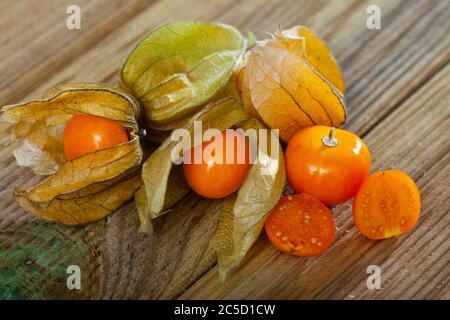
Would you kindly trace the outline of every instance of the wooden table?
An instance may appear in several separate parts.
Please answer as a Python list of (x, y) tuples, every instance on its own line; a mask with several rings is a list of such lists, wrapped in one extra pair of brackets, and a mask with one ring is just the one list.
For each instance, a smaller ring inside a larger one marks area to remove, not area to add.
[[(395, 168), (406, 172), (419, 184), (422, 200), (422, 215), (416, 228), (408, 234), (378, 242), (369, 240), (359, 234), (351, 220), (351, 202), (334, 208), (337, 227), (336, 241), (326, 253), (316, 258), (295, 258), (276, 251), (263, 234), (249, 253), (241, 268), (223, 285), (218, 278), (216, 260), (210, 244), (218, 219), (218, 203), (190, 194), (158, 221), (154, 240), (138, 232), (139, 223), (134, 204), (130, 203), (106, 219), (82, 228), (72, 228), (39, 220), (21, 209), (13, 199), (11, 189), (35, 183), (40, 179), (15, 163), (11, 144), (0, 149), (0, 298), (137, 298), (338, 299), (450, 299), (450, 138), (450, 64), (450, 3), (446, 1), (347, 0), (343, 1), (230, 1), (208, 0), (189, 1), (105, 0), (24, 1), (3, 0), (0, 5), (0, 105), (15, 103), (33, 96), (59, 83), (79, 81), (94, 81), (116, 84), (118, 70), (135, 43), (156, 26), (169, 21), (184, 19), (199, 19), (231, 23), (245, 32), (249, 28), (260, 38), (280, 25), (286, 27), (301, 24), (311, 28), (327, 41), (342, 67), (347, 86), (346, 98), (349, 108), (349, 118), (345, 127), (363, 137), (371, 150), (373, 158), (373, 171)], [(66, 267), (72, 264), (80, 265), (82, 274), (82, 289), (69, 291), (66, 286)], [(66, 7), (76, 3), (81, 9), (81, 30), (67, 30), (66, 25)], [(368, 290), (366, 285), (368, 265), (377, 265), (381, 268), (382, 286), (380, 290)], [(377, 4), (381, 9), (381, 30), (369, 30), (366, 26), (368, 4)], [(0, 139), (5, 142), (7, 133), (5, 125), (0, 127)]]

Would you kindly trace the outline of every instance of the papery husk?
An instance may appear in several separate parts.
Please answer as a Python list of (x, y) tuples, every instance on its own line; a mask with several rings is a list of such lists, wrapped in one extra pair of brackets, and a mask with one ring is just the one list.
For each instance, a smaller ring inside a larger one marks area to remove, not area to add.
[(133, 167), (140, 163), (142, 156), (138, 137), (134, 137), (131, 141), (114, 147), (87, 154), (64, 163), (56, 173), (40, 183), (34, 186), (25, 193), (31, 201), (40, 202), (50, 201), (57, 196), (65, 194), (72, 193), (94, 184), (104, 182), (113, 179)]
[(35, 202), (30, 200), (25, 191), (16, 191), (16, 197), (20, 205), (26, 210), (42, 218), (52, 221), (56, 221), (68, 225), (82, 225), (102, 219), (115, 211), (119, 208), (126, 202), (133, 198), (135, 192), (140, 188), (142, 183), (140, 175), (138, 174), (123, 181), (116, 181), (114, 185), (108, 188), (98, 192), (89, 194), (83, 197), (78, 197), (67, 199), (62, 199), (58, 196), (47, 202)]
[[(258, 147), (258, 160), (251, 168), (246, 179), (238, 192), (224, 199), (222, 206), (222, 211), (214, 241), (214, 245), (218, 256), (219, 274), (222, 280), (226, 279), (227, 275), (239, 266), (248, 251), (259, 236), (263, 227), (265, 219), (270, 211), (277, 203), (283, 191), (286, 178), (284, 163), (283, 153), (277, 137), (274, 135), (267, 134), (269, 140), (266, 154)], [(268, 130), (257, 119), (250, 119), (240, 127), (244, 130), (251, 128)], [(276, 146), (279, 150), (277, 159), (270, 157), (270, 151), (271, 139), (275, 139), (274, 141)]]
[(326, 45), (324, 41), (320, 39), (317, 35), (305, 26), (296, 26), (289, 29), (283, 30), (280, 29), (275, 32), (274, 39), (268, 40), (266, 41), (266, 45), (284, 48), (290, 52), (295, 54), (304, 59), (322, 76), (326, 79), (343, 95), (345, 90), (345, 85), (341, 70), (334, 56), (331, 51)]
[(259, 117), (268, 126), (275, 129), (279, 129), (280, 137), (284, 142), (288, 142), (292, 135), (302, 128), (314, 125), (325, 125), (338, 127), (346, 121), (346, 112), (344, 100), (339, 91), (323, 77), (305, 60), (285, 49), (267, 45), (255, 44), (252, 49), (246, 66), (238, 80), (242, 92), (241, 95), (245, 109), (250, 115)]
[[(184, 178), (184, 174), (181, 166), (174, 166), (169, 174), (164, 202), (159, 216), (165, 213), (164, 212), (173, 206), (185, 196), (191, 190)], [(149, 236), (153, 234), (153, 228), (152, 217), (156, 214), (151, 210), (145, 189), (145, 187), (141, 187), (135, 194), (135, 201), (141, 225), (140, 226), (140, 232), (144, 232)]]
[[(160, 144), (164, 142), (174, 129), (185, 128), (192, 119), (196, 116), (196, 112), (175, 120), (169, 123), (165, 124), (158, 125), (153, 127), (148, 130), (147, 138), (151, 141), (155, 142)], [(236, 88), (237, 84), (238, 69), (238, 65), (235, 66), (235, 71), (233, 72), (228, 80), (227, 84), (220, 89), (213, 98), (206, 103), (200, 109), (206, 108), (218, 102), (227, 101), (231, 101), (231, 99), (235, 99), (232, 101), (240, 101), (240, 96)]]
[[(140, 110), (135, 100), (122, 91), (105, 85), (90, 83), (79, 83), (58, 86), (46, 92), (35, 100), (2, 108), (1, 120), (13, 124), (12, 130), (14, 138), (26, 142), (14, 152), (18, 163), (28, 165), (37, 173), (51, 175), (40, 183), (25, 190), (16, 190), (15, 194), (21, 206), (26, 210), (45, 219), (72, 225), (84, 224), (103, 218), (132, 198), (134, 193), (141, 185), (140, 178), (137, 174), (137, 168), (141, 162), (143, 154), (137, 133)], [(64, 156), (62, 132), (66, 123), (75, 114), (83, 114), (99, 116), (119, 122), (128, 129), (130, 140), (125, 143), (84, 155), (69, 161)], [(51, 163), (51, 166), (45, 166), (45, 162)]]
[(237, 83), (244, 108), (250, 116), (256, 118), (267, 126), (280, 130), (280, 137), (284, 142), (288, 142), (292, 135), (303, 127), (320, 124), (337, 127), (343, 124), (346, 119), (345, 103), (343, 97), (345, 86), (341, 71), (334, 57), (323, 41), (308, 28), (301, 26), (297, 26), (286, 30), (277, 30), (271, 39), (257, 41), (245, 56), (247, 62), (240, 72)]
[(250, 117), (257, 119), (261, 122), (263, 122), (263, 121), (258, 112), (254, 106), (251, 99), (251, 94), (249, 89), (248, 74), (247, 70), (245, 67), (240, 70), (238, 77), (237, 86), (238, 91), (240, 94), (242, 105), (244, 109)]
[(246, 41), (236, 29), (228, 25), (193, 21), (181, 21), (167, 24), (157, 28), (140, 41), (126, 60), (120, 74), (122, 84), (137, 98), (143, 107), (149, 129), (160, 130), (169, 124), (169, 130), (174, 128), (171, 124), (201, 109), (227, 82), (236, 63), (240, 58), (246, 47)]
[(65, 161), (64, 148), (63, 144), (61, 143), (63, 136), (64, 124), (62, 124), (47, 128), (38, 130), (29, 134), (23, 139), (21, 144), (12, 151), (18, 165), (27, 167), (31, 167), (34, 172), (39, 175), (49, 175), (54, 174)]
[[(139, 190), (137, 205), (141, 220), (141, 231), (151, 232), (151, 220), (156, 218), (162, 214), (171, 205), (172, 205), (190, 190), (185, 182), (182, 172), (177, 174), (177, 170), (181, 170), (181, 165), (174, 169), (172, 154), (175, 148), (180, 146), (181, 141), (189, 136), (184, 134), (177, 140), (173, 142), (169, 136), (154, 153), (144, 162), (142, 170), (142, 176), (144, 184), (145, 195)], [(240, 105), (236, 97), (228, 97), (211, 103), (193, 117), (185, 127), (191, 135), (193, 133), (194, 125), (194, 121), (202, 121), (203, 130), (214, 128), (219, 130), (223, 130), (244, 122), (248, 117)], [(190, 147), (195, 147), (197, 142), (193, 142)]]

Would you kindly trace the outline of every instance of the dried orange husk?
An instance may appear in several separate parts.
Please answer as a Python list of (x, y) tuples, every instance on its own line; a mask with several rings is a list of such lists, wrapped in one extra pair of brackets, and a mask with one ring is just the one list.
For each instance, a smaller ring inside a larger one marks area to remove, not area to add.
[(282, 30), (280, 29), (275, 32), (274, 39), (265, 41), (265, 45), (279, 47), (287, 50), (306, 60), (318, 73), (326, 79), (343, 95), (345, 90), (345, 83), (341, 71), (337, 62), (331, 51), (321, 39), (307, 27), (301, 26), (296, 26), (290, 29)]
[(147, 132), (146, 138), (150, 141), (158, 145), (162, 144), (170, 135), (172, 131), (179, 128), (183, 128), (190, 120), (194, 116), (195, 112), (193, 114), (189, 114), (166, 124), (160, 124), (155, 126), (151, 128), (146, 129), (146, 134)]
[(240, 71), (238, 76), (237, 85), (237, 89), (240, 94), (242, 105), (244, 109), (250, 117), (257, 119), (262, 122), (263, 121), (260, 116), (258, 112), (255, 108), (251, 100), (250, 89), (249, 91), (248, 82), (248, 75), (247, 70), (244, 66)]
[[(165, 212), (166, 209), (172, 205), (190, 190), (181, 171), (181, 166), (174, 166), (173, 163), (172, 153), (181, 156), (181, 141), (190, 137), (194, 129), (194, 121), (201, 121), (203, 131), (214, 128), (219, 130), (223, 130), (234, 126), (245, 121), (248, 117), (240, 105), (236, 97), (231, 96), (213, 102), (194, 115), (185, 127), (186, 132), (173, 141), (172, 137), (168, 137), (159, 147), (144, 163), (142, 169), (142, 179), (144, 183), (143, 189), (138, 192), (136, 202), (141, 221), (141, 230), (151, 233), (151, 219), (156, 218)], [(191, 147), (195, 147), (199, 143), (204, 141), (191, 141)]]
[[(157, 214), (162, 215), (165, 211), (172, 207), (186, 195), (191, 190), (184, 178), (184, 174), (181, 166), (174, 166), (171, 170), (168, 179), (164, 197), (164, 201), (161, 212)], [(140, 231), (150, 235), (153, 233), (152, 217), (156, 214), (151, 209), (145, 188), (141, 187), (135, 194), (135, 202), (140, 220)]]
[[(13, 139), (25, 141), (25, 145), (31, 145), (27, 152), (23, 152), (23, 146), (16, 149), (15, 155), (18, 163), (30, 166), (35, 172), (50, 176), (40, 183), (25, 190), (17, 190), (15, 193), (20, 204), (28, 211), (40, 217), (66, 224), (85, 224), (102, 218), (116, 209), (131, 198), (140, 185), (140, 179), (135, 177), (143, 156), (138, 134), (139, 107), (134, 99), (120, 90), (104, 85), (92, 83), (78, 83), (58, 86), (46, 92), (36, 99), (24, 103), (2, 107), (1, 120), (12, 124)], [(104, 117), (121, 123), (129, 131), (130, 141), (113, 147), (84, 155), (69, 161), (65, 160), (62, 134), (65, 124), (74, 114), (86, 114)], [(52, 162), (52, 166), (46, 166), (45, 161)]]
[(240, 79), (241, 82), (239, 86), (243, 92), (242, 96), (246, 110), (253, 110), (249, 114), (257, 113), (264, 123), (274, 129), (279, 129), (280, 137), (283, 141), (287, 142), (293, 134), (303, 127), (320, 124), (337, 127), (344, 123), (346, 118), (345, 104), (341, 95), (338, 90), (312, 67), (307, 61), (285, 49), (258, 43), (252, 49), (243, 75)]
[[(266, 217), (270, 211), (277, 203), (283, 191), (286, 179), (283, 153), (277, 136), (270, 134), (271, 130), (266, 128), (256, 119), (252, 118), (242, 125), (240, 129), (259, 129), (266, 130), (268, 139), (267, 144), (267, 152), (258, 147), (258, 157), (257, 162), (253, 164), (246, 179), (238, 192), (224, 199), (218, 228), (215, 235), (214, 244), (217, 253), (220, 277), (224, 280), (229, 273), (239, 266), (250, 248), (260, 235)], [(274, 156), (271, 152), (272, 140), (274, 148), (278, 148), (278, 156)]]
[(19, 204), (26, 210), (40, 217), (48, 220), (55, 221), (68, 225), (81, 225), (102, 219), (115, 211), (126, 202), (133, 198), (135, 192), (139, 189), (142, 184), (140, 175), (137, 174), (122, 181), (115, 181), (111, 187), (94, 193), (90, 193), (82, 197), (66, 198), (58, 196), (50, 201), (44, 202), (32, 202), (25, 192), (19, 190), (16, 194)]
[(241, 57), (246, 47), (246, 41), (238, 30), (228, 25), (193, 21), (182, 21), (166, 24), (156, 29), (139, 42), (126, 60), (120, 73), (122, 83), (139, 101), (143, 107), (149, 128), (158, 130), (163, 126), (173, 123), (189, 114), (202, 108), (227, 82), (235, 65)]

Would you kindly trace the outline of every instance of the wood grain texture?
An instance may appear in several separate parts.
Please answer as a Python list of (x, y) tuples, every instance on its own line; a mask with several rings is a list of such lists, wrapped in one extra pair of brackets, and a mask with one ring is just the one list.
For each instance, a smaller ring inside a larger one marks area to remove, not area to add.
[[(259, 37), (265, 37), (264, 31), (273, 31), (280, 22), (284, 28), (303, 23), (324, 38), (342, 66), (347, 88), (346, 97), (349, 107), (349, 120), (345, 127), (364, 136), (373, 154), (374, 170), (393, 168), (404, 170), (418, 182), (422, 196), (423, 209), (421, 221), (411, 234), (375, 243), (358, 235), (351, 220), (350, 203), (334, 208), (338, 230), (335, 244), (325, 255), (314, 259), (302, 259), (285, 256), (275, 251), (264, 236), (259, 239), (239, 270), (224, 285), (219, 281), (215, 266), (215, 256), (210, 244), (219, 216), (218, 201), (205, 200), (190, 193), (166, 215), (158, 219), (154, 239), (138, 233), (139, 223), (134, 205), (130, 203), (108, 218), (84, 228), (71, 228), (40, 221), (21, 210), (12, 198), (11, 188), (31, 185), (40, 180), (29, 171), (15, 164), (11, 145), (0, 149), (0, 275), (0, 282), (9, 286), (0, 295), (27, 298), (223, 298), (428, 298), (449, 299), (449, 195), (450, 169), (448, 65), (450, 59), (449, 8), (447, 1), (227, 1), (209, 0), (187, 1), (180, 11), (180, 1), (55, 1), (47, 0), (38, 2), (22, 0), (0, 9), (0, 106), (31, 97), (59, 83), (78, 81), (95, 81), (116, 84), (118, 70), (135, 43), (154, 27), (165, 22), (183, 19), (198, 19), (231, 23), (244, 32), (249, 28)], [(63, 271), (71, 261), (83, 265), (83, 290), (67, 293)], [(366, 290), (367, 264), (378, 264), (383, 270), (382, 291)], [(77, 3), (82, 9), (82, 30), (76, 31), (65, 28), (66, 6)], [(382, 15), (382, 30), (368, 30), (366, 26), (368, 3), (380, 5)], [(33, 276), (39, 276), (44, 280), (30, 289), (23, 285), (34, 278), (26, 277), (31, 268)], [(0, 142), (6, 139), (5, 126), (0, 126)], [(53, 264), (43, 265), (43, 256)], [(23, 17), (20, 23), (15, 22), (14, 16)], [(71, 254), (58, 253), (63, 247)]]
[[(0, 76), (0, 98), (3, 103), (11, 103), (22, 98), (24, 93), (47, 81), (48, 76), (54, 74), (92, 46), (106, 35), (119, 27), (126, 21), (134, 16), (147, 6), (149, 2), (141, 0), (124, 1), (109, 1), (105, 0), (89, 1), (41, 1), (37, 2), (27, 1), (28, 5), (21, 11), (16, 12), (13, 5), (9, 10), (4, 10), (5, 16), (11, 19), (17, 19), (21, 17), (28, 17), (29, 24), (13, 23), (7, 19), (3, 28), (9, 31), (3, 33), (7, 38), (2, 40), (1, 67), (3, 71)], [(66, 8), (70, 5), (78, 5), (82, 10), (82, 21), (81, 30), (73, 31), (66, 29)]]

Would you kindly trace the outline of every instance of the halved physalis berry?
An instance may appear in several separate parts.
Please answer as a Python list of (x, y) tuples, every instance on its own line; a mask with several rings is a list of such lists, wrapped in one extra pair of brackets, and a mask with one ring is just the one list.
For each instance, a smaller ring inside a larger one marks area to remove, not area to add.
[(283, 196), (272, 210), (265, 223), (265, 227), (268, 238), (276, 248), (288, 254), (299, 256), (316, 256), (321, 254), (327, 250), (334, 240), (335, 230), (335, 224), (332, 214), (328, 208), (316, 198), (303, 193), (298, 195)]
[(420, 215), (420, 193), (415, 183), (409, 176), (402, 172), (397, 170), (387, 170), (389, 171), (378, 172), (371, 175), (366, 178), (360, 188), (353, 202), (353, 217), (355, 225), (363, 235), (371, 239), (377, 240), (387, 238), (401, 234), (410, 230), (416, 225)]

